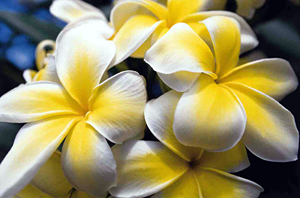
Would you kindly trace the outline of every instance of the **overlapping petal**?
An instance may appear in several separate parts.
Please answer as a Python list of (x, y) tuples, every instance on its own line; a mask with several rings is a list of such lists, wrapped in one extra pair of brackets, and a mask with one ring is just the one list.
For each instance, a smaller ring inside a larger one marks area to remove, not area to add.
[(207, 198), (226, 197), (234, 197), (253, 198), (257, 198), (263, 190), (259, 185), (253, 182), (233, 175), (214, 169), (209, 168), (197, 167), (195, 170), (196, 176), (199, 182), (201, 189), (203, 197)]
[(292, 92), (297, 88), (298, 84), (298, 80), (290, 64), (286, 61), (282, 59), (265, 59), (252, 62), (246, 64), (235, 68), (231, 71), (221, 78), (217, 80), (220, 83), (229, 83), (233, 82), (240, 83), (253, 88), (262, 92), (278, 100), (280, 100), (288, 94)]
[(16, 195), (13, 196), (13, 198), (30, 198), (34, 197), (47, 198), (51, 198), (53, 197), (45, 193), (40, 190), (29, 184), (30, 185), (28, 185), (24, 188)]
[(194, 148), (185, 146), (178, 142), (173, 131), (173, 120), (176, 107), (179, 100), (182, 94), (173, 90), (166, 93), (157, 99), (149, 101), (146, 106), (145, 111), (145, 118), (147, 125), (154, 136), (161, 142), (170, 149), (176, 153), (184, 159), (190, 161), (198, 157), (202, 149), (200, 148)]
[[(111, 66), (119, 63), (124, 60), (137, 50), (140, 48), (140, 47), (151, 35), (159, 26), (164, 26), (166, 22), (164, 21), (158, 21), (154, 16), (148, 15), (143, 15), (142, 14), (134, 16), (126, 21), (126, 22), (119, 31), (118, 31), (113, 39), (113, 41), (117, 48), (116, 56), (114, 60), (111, 64)], [(145, 51), (146, 49), (142, 50)]]
[[(175, 25), (158, 41), (148, 50), (145, 56), (145, 61), (156, 71), (161, 74), (167, 74), (165, 75), (160, 75), (165, 83), (172, 88), (178, 91), (184, 91), (188, 89), (195, 81), (198, 77), (200, 72), (204, 72), (209, 74), (215, 77), (213, 73), (215, 69), (215, 63), (213, 55), (210, 49), (204, 41), (187, 25), (183, 23), (179, 23)], [(187, 73), (197, 73), (194, 75), (190, 75)], [(179, 83), (175, 82), (178, 80), (181, 82)], [(171, 76), (168, 74), (173, 74)], [(175, 73), (180, 72), (182, 73)]]
[(107, 190), (112, 187), (116, 185), (116, 179), (117, 175), (116, 170), (116, 165), (110, 148), (104, 137), (100, 134), (92, 127), (90, 125), (86, 124), (84, 120), (80, 120), (72, 129), (67, 137), (63, 147), (62, 158), (62, 164), (64, 172), (66, 176), (73, 186), (77, 189), (85, 192), (91, 195), (99, 197), (100, 196), (105, 197)]
[(63, 117), (57, 117), (27, 124), (23, 126), (17, 135), (13, 147), (2, 162), (0, 172), (0, 197), (9, 197), (15, 194), (28, 184), (40, 168), (49, 158), (63, 140), (73, 125), (77, 122), (78, 118), (71, 116), (65, 116)]
[(296, 127), (293, 115), (275, 100), (259, 91), (238, 83), (232, 83), (225, 85), (232, 89), (241, 101), (245, 109), (247, 116), (247, 125), (245, 133), (243, 137), (243, 141), (249, 150), (256, 155), (264, 160), (284, 162), (296, 160), (297, 158), (299, 139), (299, 133)]
[(23, 85), (22, 85), (12, 90), (4, 95), (0, 99), (0, 120), (6, 122), (21, 123), (34, 121), (53, 116), (58, 115), (79, 115), (82, 111), (80, 107), (70, 96), (64, 89), (62, 86), (52, 82), (35, 82)]
[(93, 88), (98, 85), (103, 74), (112, 60), (115, 54), (115, 47), (112, 41), (109, 41), (103, 38), (101, 31), (99, 31), (91, 25), (78, 25), (74, 27), (65, 29), (65, 31), (62, 31), (57, 40), (57, 53), (55, 58), (58, 76), (61, 82), (70, 95), (79, 103), (84, 110), (88, 110), (88, 101), (92, 94)]
[(144, 130), (145, 124), (143, 115), (147, 97), (144, 79), (138, 73), (130, 71), (122, 72), (110, 78), (102, 83), (94, 89), (92, 97), (89, 102), (90, 106), (89, 107), (90, 113), (86, 116), (87, 123), (91, 124), (93, 127), (105, 137), (111, 141), (117, 143), (121, 143), (125, 140), (135, 137)]
[(225, 87), (217, 85), (211, 77), (205, 74), (201, 74), (198, 80), (190, 90), (184, 93), (178, 103), (175, 113), (173, 129), (178, 141), (187, 146), (200, 147), (212, 151), (224, 151), (233, 147), (241, 138), (244, 132), (246, 124), (246, 116), (242, 105), (232, 91)]
[(111, 20), (116, 32), (118, 32), (127, 21), (131, 18), (137, 15), (148, 15), (154, 17), (158, 20), (165, 20), (167, 17), (168, 12), (166, 7), (159, 4), (153, 1), (149, 0), (128, 0), (119, 3), (112, 9), (111, 14)]
[(199, 198), (203, 198), (202, 194), (201, 189), (195, 175), (194, 170), (190, 169), (180, 178), (170, 186), (158, 193), (151, 197), (152, 198)]
[(109, 190), (112, 195), (118, 197), (144, 197), (158, 192), (173, 183), (187, 171), (189, 167), (188, 163), (185, 161), (162, 144), (158, 142), (148, 141), (128, 141), (121, 145), (117, 145), (112, 148), (115, 159), (116, 159), (118, 176), (117, 186)]
[(67, 196), (72, 189), (73, 187), (65, 177), (62, 169), (61, 162), (61, 153), (57, 151), (52, 154), (52, 155), (46, 162), (38, 171), (35, 175), (33, 179), (31, 180), (30, 184), (43, 192), (54, 197), (60, 197)]
[(210, 17), (217, 16), (225, 16), (233, 18), (237, 20), (240, 26), (241, 46), (240, 53), (243, 53), (248, 51), (254, 48), (258, 45), (258, 41), (256, 35), (248, 24), (243, 18), (236, 14), (231, 12), (225, 11), (207, 11), (203, 12), (199, 12), (188, 16), (184, 19), (181, 21), (188, 24), (191, 23), (200, 22)]
[(183, 18), (190, 14), (197, 12), (203, 5), (205, 1), (201, 0), (188, 0), (190, 1), (182, 0), (168, 0), (167, 4), (168, 10), (168, 22), (170, 25), (178, 22)]
[(37, 73), (36, 74), (32, 80), (35, 81), (49, 81), (54, 82), (58, 84), (60, 84), (60, 82), (59, 78), (57, 74), (56, 68), (55, 57), (53, 55), (49, 55), (47, 58), (47, 65)]
[(98, 9), (91, 5), (80, 0), (54, 0), (51, 6), (50, 7), (50, 12), (55, 16), (66, 22), (69, 22), (74, 21), (80, 18), (90, 16), (95, 16), (103, 18), (101, 19), (105, 21), (106, 21), (106, 18), (104, 14)]
[(250, 162), (249, 162), (246, 149), (243, 142), (241, 140), (238, 144), (231, 149), (227, 151), (221, 152), (212, 152), (204, 151), (201, 157), (196, 163), (200, 166), (205, 167), (212, 168), (228, 172), (237, 172), (243, 170), (248, 167), (250, 166)]
[(37, 73), (38, 72), (30, 69), (28, 69), (24, 71), (23, 74), (23, 78), (24, 78), (26, 83), (32, 82), (34, 78), (34, 77)]
[(215, 73), (220, 77), (232, 69), (237, 66), (240, 50), (240, 33), (239, 26), (238, 22), (234, 19), (228, 17), (220, 16), (215, 16), (204, 20), (203, 22), (207, 28), (211, 38), (213, 45), (216, 62), (216, 69)]

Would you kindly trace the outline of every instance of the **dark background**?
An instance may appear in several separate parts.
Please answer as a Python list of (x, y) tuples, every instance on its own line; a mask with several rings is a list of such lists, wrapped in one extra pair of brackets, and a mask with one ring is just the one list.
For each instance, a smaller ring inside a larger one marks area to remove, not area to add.
[[(0, 95), (25, 82), (22, 76), (22, 72), (27, 68), (36, 69), (34, 53), (35, 47), (42, 39), (55, 39), (60, 30), (64, 27), (65, 23), (51, 16), (49, 12), (50, 0), (0, 0)], [(259, 46), (255, 50), (260, 52), (271, 58), (274, 57), (283, 58), (289, 61), (294, 69), (298, 77), (300, 76), (300, 4), (299, 0), (267, 0), (264, 6), (256, 11), (254, 18), (248, 22), (254, 30), (260, 42)], [(295, 162), (283, 163), (266, 162), (256, 157), (249, 152), (248, 154), (251, 164), (249, 168), (236, 174), (237, 175), (251, 180), (261, 185), (265, 190), (260, 197), (263, 198), (285, 197), (289, 198), (300, 197), (300, 164), (299, 160)], [(143, 61), (129, 58), (126, 62), (130, 68), (147, 77), (149, 99), (157, 97), (161, 94), (158, 83), (154, 80), (155, 74), (151, 69), (147, 68)], [(0, 162), (12, 146), (14, 138), (22, 124), (0, 123)], [(299, 98), (300, 90), (295, 91), (280, 102), (295, 115), (297, 125), (299, 126), (300, 118)], [(111, 8), (111, 0), (87, 0), (85, 1), (99, 8), (108, 16)], [(236, 5), (234, 0), (228, 0), (226, 10), (235, 11)], [(144, 140), (155, 140), (147, 128)], [(111, 73), (116, 72), (112, 69)]]

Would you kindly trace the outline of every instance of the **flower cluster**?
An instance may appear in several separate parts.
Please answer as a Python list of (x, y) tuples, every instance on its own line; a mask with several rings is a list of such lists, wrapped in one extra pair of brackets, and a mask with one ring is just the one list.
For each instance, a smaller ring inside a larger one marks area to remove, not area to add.
[[(140, 197), (189, 198), (258, 197), (263, 190), (258, 184), (231, 174), (243, 170), (249, 166), (246, 148), (256, 156), (267, 161), (284, 162), (297, 160), (299, 137), (293, 115), (278, 102), (298, 87), (298, 80), (288, 61), (280, 59), (263, 59), (238, 66), (240, 54), (255, 48), (258, 44), (257, 38), (245, 20), (237, 14), (225, 11), (205, 11), (214, 7), (223, 7), (226, 1), (184, 0), (153, 1), (149, 0), (117, 0), (111, 14), (111, 23), (109, 23), (102, 12), (93, 6), (78, 0), (55, 0), (50, 7), (51, 14), (69, 23), (58, 36), (55, 42), (48, 40), (41, 42), (38, 46), (36, 52), (38, 71), (28, 70), (23, 73), (27, 83), (8, 92), (0, 98), (0, 121), (14, 123), (26, 123), (19, 131), (12, 148), (0, 165), (0, 197), (5, 198), (13, 196), (24, 198), (47, 197), (69, 197), (76, 198), (95, 197), (106, 198), (109, 192), (113, 197), (126, 198)], [(108, 70), (130, 57), (143, 58), (157, 74), (163, 83), (169, 90), (158, 98), (147, 102), (146, 79), (134, 71), (124, 71), (112, 76), (108, 76)], [(239, 14), (249, 17), (265, 2), (259, 0), (237, 0)], [(146, 124), (158, 141), (150, 141), (142, 140)], [(108, 141), (115, 144), (111, 149)], [(61, 152), (56, 149), (62, 144)]]

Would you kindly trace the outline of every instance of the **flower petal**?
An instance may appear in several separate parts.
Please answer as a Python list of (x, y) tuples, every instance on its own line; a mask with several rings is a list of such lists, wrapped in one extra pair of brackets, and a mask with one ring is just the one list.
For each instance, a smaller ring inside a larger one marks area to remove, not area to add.
[(201, 147), (201, 148), (212, 151), (224, 151), (233, 147), (241, 138), (244, 132), (246, 124), (246, 116), (243, 107), (238, 99), (231, 90), (225, 87), (217, 85), (209, 75), (201, 74), (198, 80), (190, 90), (184, 93), (178, 103), (175, 113), (173, 129), (176, 137), (178, 141), (187, 146)]
[(23, 126), (17, 135), (13, 146), (2, 162), (0, 168), (0, 197), (9, 197), (15, 194), (27, 185), (32, 180), (34, 176), (60, 144), (63, 140), (73, 125), (77, 122), (78, 118), (69, 116), (67, 117), (57, 117), (27, 124)]
[(166, 7), (159, 4), (151, 0), (128, 0), (119, 3), (112, 9), (110, 17), (114, 28), (117, 33), (127, 21), (134, 16), (139, 15), (148, 15), (154, 17), (158, 20), (165, 20), (167, 17), (168, 12)]
[(243, 140), (243, 141), (247, 147), (252, 153), (261, 158), (268, 161), (273, 161), (282, 162), (293, 161), (297, 159), (299, 137), (299, 133), (296, 127), (294, 118), (292, 114), (275, 100), (268, 96), (256, 90), (238, 83), (228, 83), (226, 86), (233, 90), (241, 101), (245, 109), (247, 116), (247, 125)]
[(33, 81), (46, 81), (57, 82), (55, 83), (60, 84), (60, 81), (57, 74), (56, 68), (55, 57), (53, 55), (49, 55), (47, 58), (47, 65), (42, 69), (34, 76)]
[(199, 73), (193, 73), (185, 71), (181, 71), (170, 74), (167, 74), (157, 73), (161, 80), (162, 78), (163, 82), (171, 88), (175, 90), (180, 92), (184, 92), (190, 89), (193, 85), (200, 75)]
[(200, 148), (196, 148), (184, 146), (183, 144), (179, 143), (174, 134), (173, 129), (173, 120), (176, 107), (179, 100), (182, 94), (175, 91), (170, 91), (156, 99), (148, 102), (145, 109), (145, 118), (147, 125), (154, 136), (161, 142), (170, 149), (187, 161), (191, 161), (199, 156), (202, 149)]
[(63, 88), (63, 87), (55, 83), (51, 82), (35, 82), (23, 85), (22, 85), (10, 91), (4, 95), (0, 99), (0, 121), (7, 122), (17, 123), (21, 123), (35, 121), (57, 115), (65, 115), (72, 114), (76, 115), (80, 114), (82, 110), (79, 106), (68, 94)]
[[(83, 192), (78, 190), (76, 190), (72, 193), (71, 197), (68, 198), (95, 198), (91, 196), (86, 193)], [(106, 194), (102, 196), (98, 196), (97, 198), (106, 198), (107, 196), (107, 192)]]
[(36, 62), (37, 69), (40, 70), (44, 68), (47, 63), (47, 56), (54, 53), (56, 46), (55, 41), (51, 40), (44, 40), (40, 42), (36, 48), (35, 52)]
[(23, 78), (24, 78), (26, 83), (28, 83), (32, 82), (34, 77), (37, 73), (36, 71), (30, 69), (26, 69), (23, 73)]
[(50, 10), (51, 14), (60, 19), (66, 22), (69, 22), (77, 20), (80, 18), (88, 16), (95, 16), (100, 17), (104, 20), (106, 21), (106, 17), (102, 11), (91, 5), (80, 0), (54, 0), (50, 7)]
[(250, 166), (250, 162), (249, 162), (246, 149), (243, 142), (241, 140), (238, 144), (231, 149), (227, 151), (221, 152), (212, 152), (204, 151), (200, 159), (197, 163), (200, 166), (205, 167), (212, 168), (228, 172), (238, 172)]
[(265, 0), (236, 0), (237, 2), (237, 9), (236, 11), (238, 14), (247, 18), (250, 19), (254, 16), (255, 10), (254, 8), (258, 8), (262, 6), (265, 2)]
[(93, 88), (98, 85), (103, 74), (112, 60), (115, 54), (115, 47), (112, 41), (109, 41), (103, 38), (100, 29), (99, 31), (91, 25), (78, 25), (71, 28), (68, 28), (61, 32), (57, 40), (56, 66), (58, 75), (61, 82), (70, 95), (80, 104), (83, 109), (88, 110), (88, 101), (92, 94)]
[(203, 198), (200, 187), (196, 178), (195, 175), (194, 171), (190, 168), (184, 175), (171, 185), (165, 189), (150, 198), (197, 198)]
[(232, 12), (224, 11), (208, 11), (204, 12), (199, 12), (188, 16), (184, 19), (181, 21), (187, 23), (195, 22), (199, 22), (213, 16), (225, 16), (230, 17), (236, 19), (239, 23), (241, 31), (240, 33), (241, 39), (241, 47), (240, 52), (241, 54), (255, 48), (258, 44), (258, 42), (257, 38), (255, 34), (251, 28), (243, 18), (236, 14)]
[(264, 59), (262, 60), (254, 61), (241, 66), (235, 68), (220, 79), (216, 80), (220, 83), (228, 83), (233, 82), (240, 83), (253, 88), (262, 92), (268, 95), (277, 100), (281, 100), (283, 98), (288, 94), (292, 92), (297, 88), (298, 84), (298, 80), (289, 62), (282, 59)]
[(257, 184), (253, 182), (221, 171), (214, 169), (209, 168), (197, 167), (195, 171), (200, 186), (202, 191), (203, 197), (207, 198), (226, 197), (234, 197), (253, 198), (257, 198), (263, 190), (263, 188)]
[(168, 0), (167, 6), (168, 8), (168, 12), (169, 16), (168, 21), (169, 24), (174, 24), (178, 22), (183, 18), (190, 14), (197, 12), (203, 6), (204, 2), (203, 0), (190, 0), (186, 1), (182, 0)]
[[(109, 39), (113, 36), (114, 32), (114, 30), (109, 24), (107, 21), (102, 20), (102, 18), (95, 16), (88, 16), (90, 17), (85, 17), (77, 20), (66, 25), (62, 31), (62, 32), (66, 32), (68, 30), (72, 28), (79, 27), (84, 29), (86, 28), (90, 30), (90, 31), (97, 32), (98, 34), (103, 36), (103, 38), (108, 39)], [(57, 41), (59, 41), (62, 34), (64, 33), (60, 33), (58, 36)]]
[(52, 154), (52, 155), (46, 162), (39, 170), (31, 181), (30, 184), (45, 193), (54, 197), (59, 197), (66, 196), (71, 191), (73, 187), (68, 181), (65, 177), (62, 169), (61, 162), (61, 153), (57, 151)]
[(117, 163), (117, 167), (118, 177), (117, 186), (109, 190), (112, 195), (118, 197), (145, 197), (158, 192), (173, 183), (187, 171), (189, 167), (187, 162), (174, 153), (162, 144), (158, 142), (150, 141), (128, 141), (121, 145), (115, 145), (112, 150)]
[[(179, 23), (175, 25), (160, 39), (148, 50), (145, 56), (145, 61), (156, 71), (161, 74), (172, 74), (177, 72), (182, 72), (181, 73), (170, 76), (171, 75), (161, 75), (163, 81), (171, 87), (178, 91), (186, 90), (190, 86), (194, 83), (197, 78), (199, 73), (204, 72), (213, 75), (215, 68), (215, 63), (213, 55), (210, 49), (204, 41), (186, 24), (182, 23)], [(188, 78), (189, 73), (198, 73)], [(176, 84), (177, 79), (182, 82)]]
[(80, 190), (89, 194), (93, 196), (104, 196), (108, 189), (116, 185), (117, 177), (115, 160), (114, 160), (112, 152), (105, 138), (83, 120), (79, 121), (69, 133), (63, 146), (62, 157), (62, 164), (63, 170), (67, 178), (76, 189)]
[(144, 131), (145, 125), (144, 117), (143, 115), (147, 97), (144, 79), (138, 73), (131, 71), (124, 71), (110, 78), (102, 83), (94, 89), (92, 97), (89, 102), (90, 106), (90, 111), (86, 118), (87, 122), (91, 125), (106, 138), (115, 143), (121, 143), (126, 140), (136, 136)]
[(114, 60), (111, 64), (111, 66), (115, 65), (123, 61), (141, 47), (141, 46), (152, 34), (159, 26), (164, 26), (165, 22), (166, 21), (158, 21), (155, 17), (148, 15), (136, 15), (129, 19), (128, 20), (116, 34), (114, 38), (113, 37), (113, 41), (117, 48), (116, 56)]
[(19, 192), (18, 193), (18, 194), (13, 196), (13, 198), (33, 198), (37, 197), (42, 198), (53, 198), (53, 197), (45, 193), (40, 190), (29, 184), (30, 185), (28, 185)]
[(238, 62), (240, 50), (240, 33), (239, 26), (238, 22), (234, 19), (228, 17), (220, 16), (214, 16), (216, 17), (211, 17), (202, 21), (206, 26), (210, 34), (214, 49), (215, 56), (216, 62), (216, 73), (219, 77), (223, 75), (227, 72), (236, 67)]

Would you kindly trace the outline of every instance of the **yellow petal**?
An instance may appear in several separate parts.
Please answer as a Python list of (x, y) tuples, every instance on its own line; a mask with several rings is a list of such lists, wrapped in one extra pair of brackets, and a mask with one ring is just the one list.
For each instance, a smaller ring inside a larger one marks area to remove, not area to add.
[(68, 179), (75, 188), (82, 191), (94, 196), (104, 196), (108, 189), (116, 185), (116, 165), (113, 156), (112, 152), (105, 138), (83, 120), (79, 121), (69, 133), (63, 146), (62, 157), (62, 166), (65, 174)]
[(179, 143), (174, 134), (173, 129), (173, 120), (176, 107), (179, 100), (182, 94), (175, 91), (170, 91), (156, 99), (148, 102), (145, 109), (145, 118), (147, 125), (154, 136), (161, 142), (170, 149), (187, 161), (191, 161), (199, 156), (202, 149), (200, 148), (196, 148), (184, 146), (183, 144)]
[(80, 0), (54, 0), (50, 7), (50, 11), (53, 15), (62, 20), (66, 22), (69, 22), (77, 20), (80, 18), (90, 16), (95, 16), (100, 17), (103, 19), (101, 20), (106, 20), (104, 13), (100, 10), (93, 6)]
[(146, 15), (154, 17), (157, 21), (160, 20), (166, 20), (167, 16), (167, 12), (168, 12), (166, 7), (155, 2), (151, 0), (127, 0), (123, 2), (121, 2), (112, 9), (110, 17), (114, 28), (117, 33), (127, 21), (131, 18), (137, 15)]
[[(88, 194), (78, 190), (76, 190), (72, 193), (71, 197), (68, 198), (94, 198), (92, 196)], [(106, 195), (99, 197), (99, 196), (96, 198), (106, 198), (107, 195)]]
[(40, 42), (36, 48), (35, 54), (36, 58), (36, 63), (38, 70), (39, 70), (43, 69), (46, 65), (47, 64), (45, 60), (47, 59), (47, 55), (48, 53), (51, 54), (55, 51), (55, 42), (51, 40), (44, 40)]
[(215, 57), (216, 61), (216, 74), (220, 77), (232, 69), (237, 66), (240, 50), (240, 31), (238, 22), (232, 18), (220, 16), (211, 17), (203, 21), (209, 31), (214, 48)]
[(253, 0), (236, 0), (237, 4), (237, 8), (236, 12), (240, 15), (246, 17), (246, 18), (251, 19), (253, 16), (255, 12), (255, 9), (254, 11), (252, 4), (253, 6)]
[(283, 98), (288, 94), (292, 92), (297, 88), (298, 84), (298, 80), (290, 64), (286, 61), (282, 59), (264, 59), (257, 61), (248, 63), (244, 65), (237, 67), (228, 73), (220, 79), (216, 80), (220, 83), (228, 83), (233, 82), (240, 83), (253, 88), (262, 92), (268, 95), (277, 100), (281, 100)]
[(200, 9), (203, 4), (204, 1), (202, 0), (168, 0), (167, 6), (168, 8), (168, 23), (170, 26), (178, 22), (183, 18), (188, 15), (196, 12)]
[(23, 74), (23, 78), (25, 79), (26, 83), (29, 83), (33, 81), (34, 77), (37, 73), (36, 71), (29, 69), (28, 69), (24, 71)]
[(183, 175), (187, 171), (189, 167), (188, 163), (159, 142), (149, 141), (128, 141), (121, 145), (116, 145), (112, 148), (115, 159), (116, 159), (118, 176), (117, 186), (109, 190), (112, 195), (118, 197), (145, 197), (158, 192), (166, 187), (170, 185)]
[(70, 95), (79, 103), (84, 110), (88, 110), (88, 101), (91, 96), (93, 88), (98, 85), (103, 74), (112, 60), (115, 54), (115, 47), (112, 41), (109, 41), (103, 38), (101, 31), (91, 25), (78, 25), (71, 28), (67, 28), (61, 32), (57, 40), (57, 53), (55, 58), (56, 60), (57, 73), (61, 82)]
[[(188, 89), (194, 83), (197, 78), (199, 73), (203, 72), (207, 73), (216, 77), (214, 73), (215, 67), (215, 63), (213, 55), (211, 51), (205, 42), (186, 24), (182, 23), (179, 23), (175, 25), (160, 39), (148, 50), (145, 56), (145, 61), (157, 72), (162, 74), (166, 74), (166, 78), (172, 78), (167, 74), (172, 74), (177, 72), (184, 71), (186, 74), (181, 74), (174, 76), (173, 75), (173, 79), (166, 80), (161, 76), (163, 81), (169, 86), (174, 89), (178, 91), (184, 91)], [(187, 78), (188, 74), (187, 73), (194, 73), (198, 74), (190, 77), (192, 78)], [(181, 86), (176, 86), (177, 80), (180, 80)]]
[(35, 197), (42, 198), (53, 198), (53, 197), (45, 193), (31, 185), (27, 185), (26, 187), (22, 189), (19, 193), (13, 196), (13, 198), (37, 198)]
[(62, 169), (61, 162), (61, 153), (57, 151), (52, 154), (52, 155), (46, 162), (39, 170), (31, 181), (30, 184), (45, 193), (54, 197), (59, 197), (66, 196), (70, 192), (73, 187), (72, 186), (65, 177)]
[(188, 24), (193, 23), (199, 22), (211, 17), (216, 16), (225, 16), (230, 17), (237, 20), (240, 26), (241, 42), (241, 47), (240, 52), (241, 54), (250, 50), (254, 48), (258, 45), (258, 41), (255, 34), (251, 28), (243, 18), (236, 14), (232, 12), (224, 11), (208, 11), (204, 12), (199, 12), (188, 16), (184, 19), (181, 21)]
[(228, 172), (237, 172), (243, 170), (248, 167), (250, 166), (250, 162), (249, 162), (246, 149), (243, 142), (241, 140), (238, 144), (231, 149), (227, 151), (221, 152), (212, 152), (204, 151), (201, 157), (196, 163), (199, 166), (205, 167), (212, 168)]
[(78, 104), (70, 97), (63, 87), (57, 84), (50, 82), (34, 82), (25, 85), (21, 85), (7, 93), (0, 98), (0, 120), (6, 122), (21, 123), (34, 121), (58, 115), (71, 115), (69, 114), (77, 115), (81, 114), (82, 111)]
[(94, 89), (92, 98), (90, 100), (90, 113), (86, 116), (87, 123), (91, 124), (95, 129), (112, 142), (119, 143), (136, 136), (144, 131), (145, 125), (143, 114), (147, 97), (144, 80), (138, 73), (131, 71), (124, 71), (110, 78), (102, 83)]
[(27, 185), (33, 178), (37, 172), (50, 157), (63, 140), (73, 125), (77, 122), (78, 118), (70, 117), (57, 117), (43, 120), (41, 121), (25, 124), (21, 129), (17, 135), (13, 146), (2, 162), (0, 169), (0, 197), (9, 197), (15, 194)]
[[(154, 17), (150, 15), (136, 15), (131, 18), (126, 21), (126, 22), (119, 31), (118, 31), (113, 39), (113, 41), (117, 48), (116, 56), (114, 60), (111, 64), (112, 65), (118, 64), (128, 57), (141, 47), (143, 43), (147, 41), (147, 40), (152, 34), (159, 26), (164, 26), (165, 22), (166, 21), (159, 21)], [(143, 47), (149, 47), (146, 43)], [(147, 49), (143, 49), (144, 52)]]
[(241, 138), (244, 132), (246, 124), (246, 116), (242, 105), (234, 94), (228, 88), (217, 85), (210, 76), (202, 73), (197, 81), (190, 90), (184, 93), (179, 101), (175, 112), (173, 130), (178, 141), (187, 146), (200, 147), (212, 151), (224, 151), (233, 147)]
[(228, 83), (226, 86), (233, 90), (244, 106), (247, 117), (247, 125), (245, 133), (243, 137), (243, 141), (247, 147), (252, 153), (265, 160), (283, 162), (297, 160), (299, 137), (299, 133), (297, 129), (293, 115), (275, 100), (259, 91), (238, 83)]
[(203, 198), (200, 187), (195, 175), (194, 170), (190, 169), (180, 178), (170, 186), (153, 196), (150, 198)]
[(257, 198), (263, 190), (259, 185), (253, 182), (233, 175), (215, 169), (196, 167), (195, 172), (200, 186), (202, 191), (203, 197), (208, 198), (224, 197), (225, 198), (233, 197), (250, 198)]

